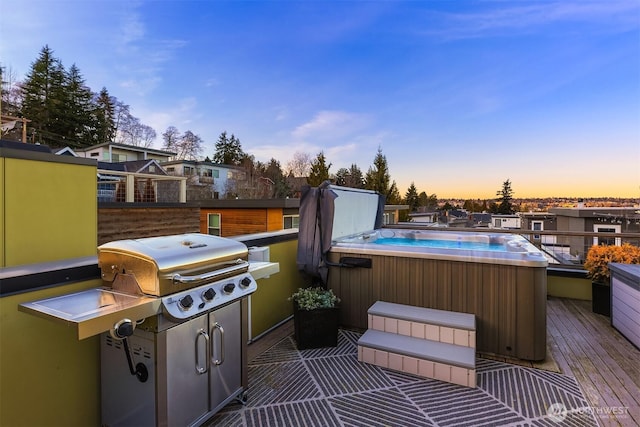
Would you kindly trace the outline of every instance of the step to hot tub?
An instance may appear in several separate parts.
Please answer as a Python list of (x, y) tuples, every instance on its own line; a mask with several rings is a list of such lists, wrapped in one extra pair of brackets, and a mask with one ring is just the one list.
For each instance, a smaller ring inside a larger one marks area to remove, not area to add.
[(448, 382), (470, 387), (476, 387), (475, 349), (470, 347), (429, 340), (388, 332), (373, 330), (367, 330), (360, 338), (358, 342), (358, 360), (362, 362), (401, 372)]
[(377, 301), (368, 309), (368, 329), (374, 330), (445, 343), (468, 347), (476, 349), (476, 329), (475, 314), (447, 311), (381, 301)]

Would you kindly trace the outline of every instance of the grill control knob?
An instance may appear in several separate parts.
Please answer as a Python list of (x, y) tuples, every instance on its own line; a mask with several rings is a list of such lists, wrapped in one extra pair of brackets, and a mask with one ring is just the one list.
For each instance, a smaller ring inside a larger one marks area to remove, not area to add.
[(131, 320), (127, 319), (122, 319), (114, 325), (114, 327), (112, 331), (112, 335), (117, 339), (122, 339), (133, 335), (134, 330), (135, 326)]
[(247, 288), (252, 282), (252, 280), (248, 277), (244, 277), (240, 282), (240, 287), (243, 288)]
[(224, 293), (226, 294), (230, 294), (234, 291), (235, 287), (235, 284), (233, 283), (227, 283), (223, 288)]
[(179, 307), (183, 310), (188, 310), (193, 304), (193, 298), (189, 295), (188, 295), (180, 299), (178, 303)]
[(214, 296), (215, 298), (216, 293), (213, 288), (210, 288), (203, 292), (202, 297), (206, 302), (213, 300)]

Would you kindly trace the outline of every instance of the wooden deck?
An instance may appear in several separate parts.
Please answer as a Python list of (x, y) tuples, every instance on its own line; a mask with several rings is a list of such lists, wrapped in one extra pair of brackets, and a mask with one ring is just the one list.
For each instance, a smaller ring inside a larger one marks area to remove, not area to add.
[[(547, 306), (547, 335), (549, 351), (562, 373), (575, 377), (582, 389), (585, 396), (590, 402), (597, 419), (604, 426), (640, 426), (640, 351), (610, 325), (610, 318), (591, 312), (591, 302), (556, 298), (549, 298)], [(614, 411), (616, 415), (609, 415), (607, 411)]]
[[(544, 363), (533, 363), (522, 361), (498, 359), (506, 361), (559, 372), (574, 377), (579, 383), (585, 396), (589, 401), (596, 418), (601, 426), (640, 426), (640, 351), (610, 325), (610, 318), (592, 313), (590, 301), (582, 301), (549, 297), (547, 301), (547, 333), (548, 357)], [(249, 346), (248, 355), (251, 360), (293, 332), (293, 322), (289, 321)]]

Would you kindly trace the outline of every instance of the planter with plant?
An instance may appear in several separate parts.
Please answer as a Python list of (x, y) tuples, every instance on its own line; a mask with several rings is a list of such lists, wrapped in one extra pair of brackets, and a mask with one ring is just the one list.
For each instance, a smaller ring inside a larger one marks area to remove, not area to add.
[(587, 276), (592, 279), (592, 311), (599, 314), (610, 316), (611, 308), (610, 282), (611, 276), (609, 263), (640, 264), (640, 248), (627, 243), (625, 243), (620, 246), (606, 245), (595, 245), (590, 248), (587, 254), (584, 266), (588, 272)]
[(298, 289), (289, 299), (293, 302), (294, 318), (294, 334), (297, 345), (299, 349), (304, 349), (324, 347), (333, 347), (337, 346), (338, 327), (339, 317), (339, 300), (332, 290), (328, 290), (321, 287), (308, 287)]

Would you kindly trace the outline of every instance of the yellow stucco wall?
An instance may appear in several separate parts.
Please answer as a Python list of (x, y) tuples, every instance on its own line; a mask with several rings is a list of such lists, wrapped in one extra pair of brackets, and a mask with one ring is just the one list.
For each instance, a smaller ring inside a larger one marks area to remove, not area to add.
[(57, 156), (51, 155), (53, 161), (45, 161), (16, 158), (3, 158), (2, 174), (3, 234), (1, 266), (6, 267), (95, 255), (97, 244), (97, 202), (96, 167), (79, 164), (60, 163), (54, 161)]
[(585, 300), (592, 300), (592, 295), (591, 280), (580, 278), (562, 277), (550, 275), (547, 275), (547, 291), (548, 295), (556, 297)]
[[(99, 342), (97, 338), (78, 341), (75, 331), (65, 326), (17, 311), (20, 303), (69, 293), (97, 286), (101, 281), (95, 280), (0, 297), (0, 426), (94, 426), (100, 424)], [(33, 153), (23, 150), (0, 148), (0, 267), (12, 267), (96, 255), (97, 225), (96, 162), (66, 158), (47, 153)]]
[(4, 262), (4, 255), (5, 251), (4, 246), (5, 238), (4, 217), (5, 213), (4, 202), (5, 197), (4, 196), (5, 191), (4, 188), (5, 175), (4, 171), (5, 167), (5, 158), (0, 155), (0, 267), (5, 266)]
[(292, 304), (287, 301), (288, 297), (302, 285), (296, 263), (297, 240), (288, 241), (269, 245), (270, 261), (279, 263), (280, 272), (265, 279), (258, 280), (258, 289), (251, 297), (251, 333), (252, 337), (258, 336), (270, 328), (293, 314)]
[(98, 337), (78, 341), (75, 329), (18, 311), (18, 304), (74, 292), (100, 285), (98, 281), (75, 284), (0, 298), (0, 426), (24, 427), (39, 426), (100, 426), (100, 366)]

